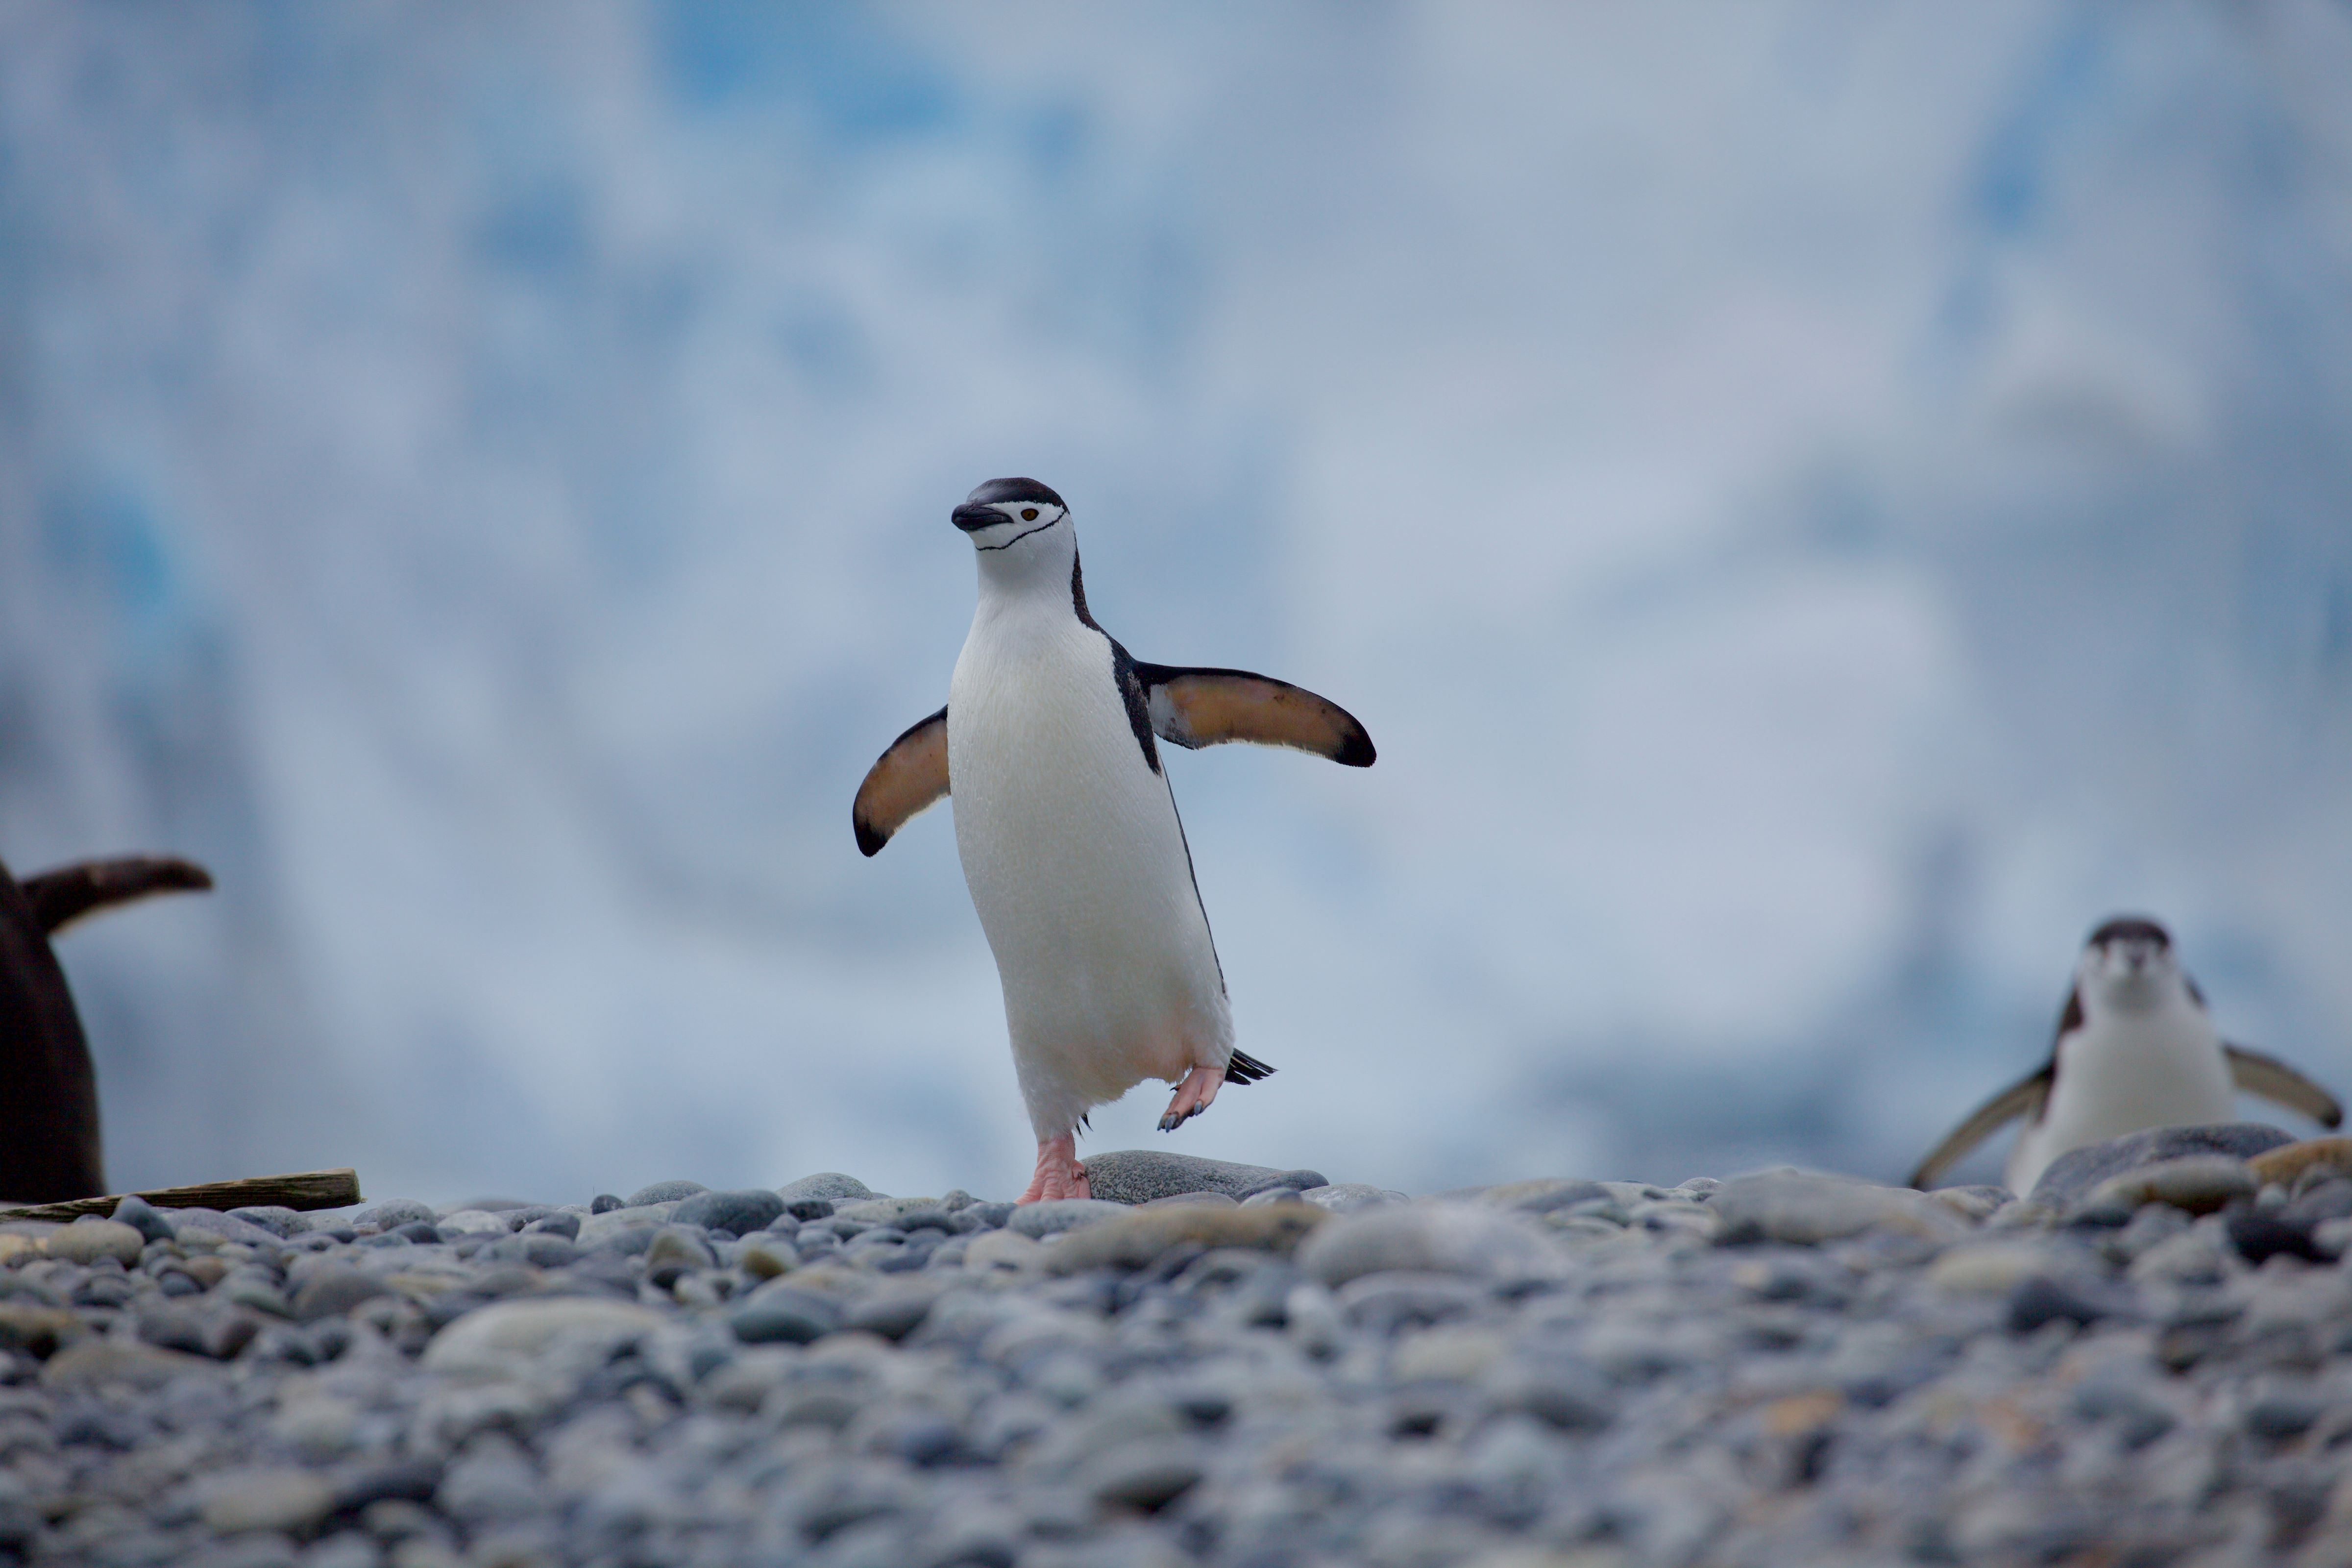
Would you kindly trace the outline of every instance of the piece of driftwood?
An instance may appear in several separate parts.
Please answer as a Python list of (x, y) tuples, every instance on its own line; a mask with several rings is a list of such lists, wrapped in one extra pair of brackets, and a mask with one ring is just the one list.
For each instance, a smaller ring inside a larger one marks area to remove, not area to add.
[[(341, 1207), (362, 1201), (355, 1169), (343, 1168), (143, 1191), (135, 1194), (157, 1208), (207, 1207), (225, 1211), (237, 1207), (272, 1205), (299, 1210)], [(0, 1221), (23, 1220), (68, 1221), (86, 1214), (110, 1215), (126, 1194), (113, 1194), (16, 1208), (0, 1208)]]

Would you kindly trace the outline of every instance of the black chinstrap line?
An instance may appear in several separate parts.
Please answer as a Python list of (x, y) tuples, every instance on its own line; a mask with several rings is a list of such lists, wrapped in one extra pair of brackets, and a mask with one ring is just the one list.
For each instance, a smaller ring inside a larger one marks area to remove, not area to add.
[(979, 551), (1001, 551), (1024, 539), (1046, 531), (1058, 524), (1063, 519), (1057, 518), (1016, 535), (998, 545), (979, 545), (974, 548)]

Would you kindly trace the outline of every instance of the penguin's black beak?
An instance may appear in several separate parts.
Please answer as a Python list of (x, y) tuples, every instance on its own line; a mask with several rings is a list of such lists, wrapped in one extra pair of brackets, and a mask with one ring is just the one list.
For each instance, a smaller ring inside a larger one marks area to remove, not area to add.
[(955, 508), (951, 515), (951, 520), (957, 528), (969, 533), (1007, 521), (1003, 513), (994, 507), (983, 504), (965, 503)]

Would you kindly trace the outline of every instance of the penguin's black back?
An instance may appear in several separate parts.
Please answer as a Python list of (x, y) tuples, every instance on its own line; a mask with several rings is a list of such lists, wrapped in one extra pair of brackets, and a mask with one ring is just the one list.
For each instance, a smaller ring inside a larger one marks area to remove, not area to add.
[(0, 1199), (41, 1204), (98, 1195), (106, 1192), (94, 1067), (66, 978), (26, 894), (5, 865), (0, 863), (0, 1105), (9, 1108), (7, 1124), (0, 1135)]

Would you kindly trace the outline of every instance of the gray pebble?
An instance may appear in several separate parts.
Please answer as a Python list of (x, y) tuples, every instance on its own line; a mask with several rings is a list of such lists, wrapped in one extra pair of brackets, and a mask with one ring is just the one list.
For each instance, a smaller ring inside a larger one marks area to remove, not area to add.
[(1338, 1287), (1366, 1274), (1397, 1270), (1496, 1277), (1559, 1273), (1565, 1263), (1543, 1232), (1525, 1219), (1467, 1205), (1430, 1204), (1370, 1208), (1339, 1217), (1311, 1233), (1297, 1251), (1300, 1270), (1328, 1287)]
[(666, 1203), (676, 1203), (709, 1191), (704, 1184), (682, 1178), (653, 1183), (639, 1189), (625, 1201), (625, 1206), (635, 1207)]
[(434, 1223), (439, 1216), (433, 1207), (413, 1199), (391, 1199), (362, 1209), (351, 1216), (350, 1222), (354, 1229), (362, 1231), (389, 1232), (403, 1225), (417, 1222)]
[(1717, 1238), (1729, 1246), (1768, 1241), (1813, 1246), (1882, 1227), (1927, 1239), (1951, 1239), (1965, 1231), (1965, 1223), (1954, 1211), (1925, 1194), (1845, 1177), (1787, 1170), (1730, 1181), (1712, 1195), (1706, 1206), (1718, 1227)]
[(650, 1237), (645, 1254), (646, 1279), (656, 1286), (667, 1289), (686, 1272), (716, 1267), (716, 1257), (696, 1229), (676, 1225), (663, 1226)]
[(729, 1323), (737, 1338), (747, 1343), (791, 1342), (805, 1344), (835, 1331), (843, 1324), (841, 1305), (829, 1298), (781, 1282), (762, 1287), (729, 1315)]
[(865, 1299), (851, 1308), (843, 1320), (844, 1327), (875, 1333), (890, 1340), (902, 1340), (920, 1325), (929, 1313), (937, 1297), (927, 1290), (901, 1290), (896, 1292), (879, 1291)]
[(176, 1229), (166, 1215), (134, 1194), (123, 1197), (117, 1205), (112, 1216), (116, 1221), (129, 1225), (139, 1231), (149, 1241), (172, 1240)]
[(2027, 1197), (2033, 1203), (2062, 1213), (2078, 1206), (2103, 1182), (2136, 1167), (2188, 1156), (2219, 1155), (2243, 1160), (2294, 1141), (2277, 1128), (2257, 1123), (2225, 1123), (2203, 1126), (2158, 1128), (2067, 1152), (2050, 1164)]
[(218, 1211), (198, 1207), (174, 1210), (175, 1239), (184, 1245), (188, 1242), (190, 1232), (201, 1232), (222, 1240), (274, 1247), (281, 1238), (263, 1227)]
[(778, 1195), (788, 1205), (804, 1198), (833, 1201), (867, 1199), (876, 1195), (866, 1184), (853, 1177), (838, 1173), (825, 1172), (802, 1177), (778, 1189)]
[(1116, 1218), (1128, 1212), (1129, 1205), (1098, 1199), (1066, 1199), (1034, 1203), (1017, 1207), (1005, 1224), (1005, 1228), (1035, 1239)]
[(86, 1215), (46, 1237), (45, 1250), (51, 1257), (86, 1265), (106, 1258), (125, 1265), (137, 1264), (148, 1241), (135, 1227), (117, 1221)]
[(390, 1288), (376, 1277), (348, 1268), (330, 1267), (312, 1273), (296, 1293), (292, 1302), (295, 1318), (306, 1322), (344, 1314), (362, 1302), (391, 1293)]
[(282, 1239), (307, 1232), (311, 1226), (308, 1215), (292, 1209), (277, 1205), (242, 1206), (228, 1212), (228, 1216), (259, 1226)]
[(1609, 1188), (1598, 1181), (1570, 1178), (1548, 1178), (1506, 1184), (1479, 1190), (1475, 1201), (1493, 1206), (1535, 1215), (1587, 1203), (1612, 1201)]
[(1136, 1441), (1098, 1455), (1087, 1467), (1087, 1489), (1097, 1503), (1144, 1511), (1157, 1510), (1181, 1497), (1200, 1482), (1207, 1468), (1199, 1457), (1181, 1447), (1150, 1441)]
[(1335, 1214), (1348, 1214), (1369, 1208), (1404, 1205), (1412, 1201), (1407, 1194), (1362, 1184), (1328, 1184), (1300, 1192), (1301, 1200)]
[(906, 1215), (920, 1213), (943, 1214), (938, 1200), (926, 1197), (891, 1197), (836, 1202), (832, 1217), (836, 1223), (852, 1222), (872, 1226), (899, 1226)]
[(698, 1193), (680, 1202), (671, 1216), (674, 1223), (726, 1230), (740, 1237), (760, 1232), (784, 1214), (784, 1201), (776, 1194), (764, 1188)]
[(2145, 1204), (2162, 1204), (2192, 1214), (2209, 1213), (2255, 1196), (2261, 1184), (2242, 1160), (2222, 1155), (2189, 1155), (2153, 1161), (2129, 1168), (2095, 1184), (2084, 1198), (2077, 1216), (2109, 1211), (2118, 1213), (2126, 1222)]

